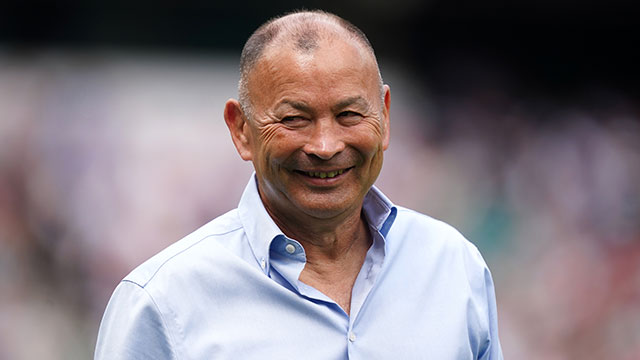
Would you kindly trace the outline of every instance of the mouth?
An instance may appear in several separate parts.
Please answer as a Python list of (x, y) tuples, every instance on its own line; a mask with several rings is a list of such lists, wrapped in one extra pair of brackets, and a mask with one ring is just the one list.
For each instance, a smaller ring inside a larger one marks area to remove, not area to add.
[(304, 175), (308, 177), (321, 179), (334, 178), (343, 174), (348, 171), (352, 169), (353, 167), (349, 168), (325, 172), (321, 171), (302, 171), (296, 170), (297, 173)]

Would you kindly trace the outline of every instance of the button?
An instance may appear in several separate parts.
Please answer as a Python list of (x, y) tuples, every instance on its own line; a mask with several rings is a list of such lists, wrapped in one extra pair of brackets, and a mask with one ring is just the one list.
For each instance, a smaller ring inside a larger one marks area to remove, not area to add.
[(287, 251), (289, 254), (293, 254), (296, 250), (296, 247), (292, 244), (290, 243), (285, 246), (286, 253)]
[(351, 332), (349, 332), (348, 338), (350, 342), (354, 342), (356, 340), (356, 336), (355, 333)]
[(264, 270), (266, 267), (266, 260), (263, 258), (261, 258), (260, 263), (261, 268)]

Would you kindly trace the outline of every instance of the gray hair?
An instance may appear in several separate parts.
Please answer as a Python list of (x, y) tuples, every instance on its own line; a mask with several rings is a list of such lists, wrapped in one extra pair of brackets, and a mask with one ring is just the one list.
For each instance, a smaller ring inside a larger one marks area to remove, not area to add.
[(238, 89), (239, 102), (244, 113), (249, 118), (253, 118), (252, 109), (248, 86), (248, 77), (267, 47), (277, 39), (281, 39), (284, 35), (288, 35), (287, 40), (292, 41), (296, 50), (307, 53), (313, 51), (318, 47), (319, 40), (328, 33), (325, 30), (327, 25), (336, 25), (345, 32), (349, 39), (356, 41), (369, 51), (375, 61), (379, 80), (381, 103), (384, 103), (383, 83), (373, 48), (366, 36), (361, 30), (348, 21), (334, 14), (318, 10), (311, 11), (297, 11), (274, 18), (262, 25), (252, 34), (243, 47), (240, 60), (240, 79)]

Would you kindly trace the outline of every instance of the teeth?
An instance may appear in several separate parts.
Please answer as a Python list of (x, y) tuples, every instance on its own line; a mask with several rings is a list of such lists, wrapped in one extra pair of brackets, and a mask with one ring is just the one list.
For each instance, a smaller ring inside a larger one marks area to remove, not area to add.
[(328, 178), (332, 178), (338, 175), (339, 175), (343, 174), (345, 170), (336, 170), (338, 171), (324, 172), (306, 172), (307, 175), (311, 177), (322, 178), (320, 179)]

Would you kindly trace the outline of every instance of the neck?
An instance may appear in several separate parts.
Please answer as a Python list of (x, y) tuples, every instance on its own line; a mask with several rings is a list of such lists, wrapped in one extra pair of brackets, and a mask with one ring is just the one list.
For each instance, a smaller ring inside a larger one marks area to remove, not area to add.
[[(267, 211), (275, 222), (285, 235), (300, 242), (306, 250), (307, 261), (313, 263), (315, 259), (330, 261), (336, 261), (343, 257), (347, 256), (361, 244), (370, 245), (370, 239), (361, 206), (346, 214), (328, 219), (302, 219), (298, 217), (286, 216), (280, 216), (267, 206)], [(285, 221), (281, 219), (291, 219), (291, 221)]]
[(296, 219), (291, 222), (284, 222), (279, 219), (288, 217), (277, 217), (267, 208), (270, 215), (283, 232), (289, 237), (297, 240), (301, 243), (305, 250), (307, 261), (301, 274), (299, 280), (317, 289), (334, 300), (346, 313), (350, 314), (351, 292), (372, 241), (364, 215), (360, 206), (348, 216), (328, 220), (310, 219)]

